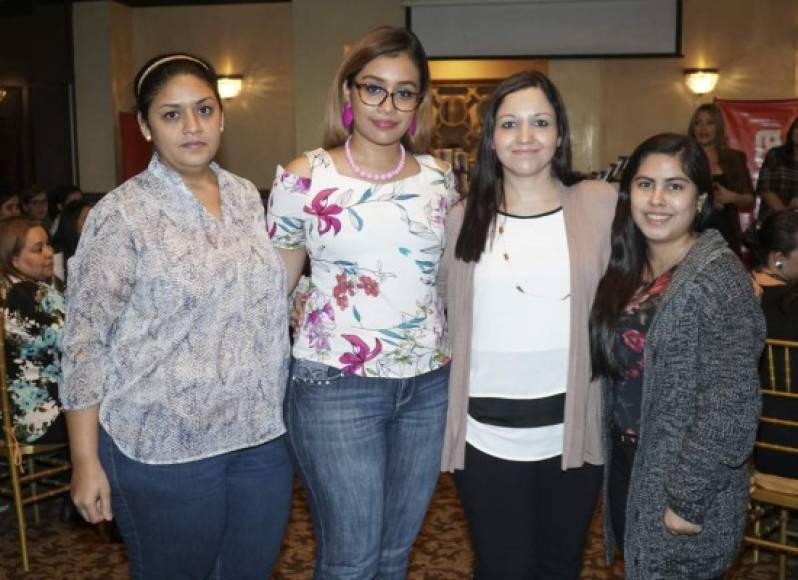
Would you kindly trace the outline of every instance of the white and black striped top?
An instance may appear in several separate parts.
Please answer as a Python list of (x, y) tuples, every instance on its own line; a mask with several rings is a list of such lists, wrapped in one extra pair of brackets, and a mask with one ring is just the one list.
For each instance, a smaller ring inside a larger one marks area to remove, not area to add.
[(568, 248), (562, 208), (542, 214), (522, 217), (504, 214), (498, 217), (496, 234), (475, 267), (469, 413), (466, 441), (483, 452), (507, 460), (528, 461), (541, 460), (561, 455), (563, 448), (563, 418), (568, 357), (570, 310), (570, 277)]

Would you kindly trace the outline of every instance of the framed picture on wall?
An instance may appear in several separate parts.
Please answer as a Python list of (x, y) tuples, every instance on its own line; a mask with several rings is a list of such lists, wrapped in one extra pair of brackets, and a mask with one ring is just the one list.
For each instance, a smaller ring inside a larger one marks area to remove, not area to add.
[(475, 161), (477, 148), (482, 129), (482, 119), (485, 107), (500, 80), (464, 81), (433, 81), (432, 88), (434, 123), (432, 138), (433, 153), (453, 166), (457, 182), (458, 191), (464, 194), (468, 187), (469, 168)]
[(476, 148), (482, 130), (481, 121), (485, 106), (500, 80), (465, 81), (433, 81), (432, 88), (434, 127), (432, 138), (432, 149), (460, 149), (466, 152), (471, 163), (475, 160)]

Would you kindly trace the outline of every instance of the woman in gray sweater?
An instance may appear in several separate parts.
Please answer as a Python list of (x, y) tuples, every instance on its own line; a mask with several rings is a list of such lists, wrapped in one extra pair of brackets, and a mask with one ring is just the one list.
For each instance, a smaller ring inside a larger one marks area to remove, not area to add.
[(711, 204), (712, 183), (707, 157), (697, 142), (683, 135), (665, 134), (649, 138), (636, 148), (625, 171), (613, 225), (610, 264), (598, 288), (591, 315), (591, 345), (594, 376), (602, 379), (605, 456), (605, 525), (608, 559), (616, 543), (624, 554), (627, 580), (719, 578), (733, 562), (742, 536), (747, 502), (747, 459), (752, 449), (760, 408), (757, 366), (765, 335), (763, 315), (744, 268), (715, 229), (699, 233)]

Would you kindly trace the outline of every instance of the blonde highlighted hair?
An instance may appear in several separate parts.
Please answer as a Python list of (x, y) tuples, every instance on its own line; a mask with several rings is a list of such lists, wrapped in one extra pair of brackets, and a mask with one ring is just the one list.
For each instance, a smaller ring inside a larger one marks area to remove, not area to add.
[(27, 236), (29, 231), (36, 227), (44, 228), (40, 223), (23, 216), (12, 216), (0, 220), (0, 290), (5, 297), (5, 292), (19, 279), (28, 280), (28, 276), (19, 271), (13, 264), (13, 259), (19, 256), (25, 246)]
[(405, 134), (402, 138), (403, 146), (415, 153), (424, 153), (428, 150), (432, 129), (432, 109), (429, 68), (426, 55), (420, 42), (414, 34), (404, 28), (381, 26), (371, 31), (352, 46), (339, 67), (331, 86), (325, 113), (324, 130), (322, 145), (327, 150), (343, 145), (352, 132), (342, 124), (341, 113), (345, 101), (343, 87), (352, 87), (356, 77), (368, 63), (380, 56), (395, 56), (405, 53), (414, 61), (419, 73), (421, 101), (415, 113), (416, 127), (415, 135)]
[(715, 103), (704, 103), (695, 110), (691, 118), (688, 128), (687, 135), (692, 138), (696, 138), (695, 125), (698, 117), (701, 113), (705, 113), (709, 114), (716, 128), (716, 134), (713, 145), (722, 152), (729, 148), (728, 139), (726, 134), (724, 118), (720, 109)]

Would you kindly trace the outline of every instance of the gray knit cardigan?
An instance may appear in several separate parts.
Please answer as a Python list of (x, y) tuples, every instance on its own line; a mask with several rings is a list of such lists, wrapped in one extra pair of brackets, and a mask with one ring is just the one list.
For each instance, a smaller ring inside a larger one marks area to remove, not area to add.
[[(720, 575), (733, 563), (742, 537), (748, 497), (747, 460), (753, 446), (761, 405), (757, 366), (765, 336), (765, 321), (746, 271), (715, 229), (702, 233), (676, 271), (648, 331), (644, 353), (644, 373), (639, 441), (629, 490), (625, 544), (625, 576), (627, 580), (696, 580)], [(704, 526), (698, 535), (671, 535), (663, 525), (663, 515), (667, 506), (687, 520)], [(604, 450), (609, 450), (609, 425), (613, 400), (609, 381), (603, 381)], [(614, 541), (606, 507), (604, 520), (608, 561), (613, 553)], [(605, 507), (608, 501), (605, 484)]]

